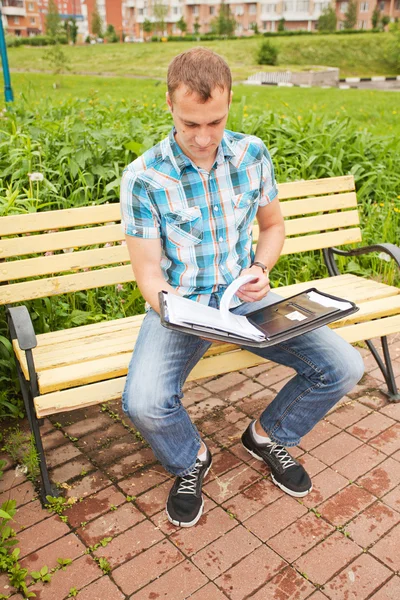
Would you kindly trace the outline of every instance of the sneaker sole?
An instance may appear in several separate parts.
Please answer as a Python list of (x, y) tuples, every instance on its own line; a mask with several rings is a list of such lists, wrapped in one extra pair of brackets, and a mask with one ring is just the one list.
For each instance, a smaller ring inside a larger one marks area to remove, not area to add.
[[(288, 488), (276, 480), (271, 471), (271, 478), (274, 484), (287, 494), (294, 497), (303, 497), (309, 494), (312, 490), (313, 486), (312, 486), (307, 490), (303, 492), (296, 492)], [(249, 454), (251, 454), (255, 459), (259, 461), (264, 462), (264, 460), (257, 454), (248, 448), (242, 443), (243, 446)]]
[[(166, 506), (166, 512), (168, 520), (174, 525), (180, 527), (191, 527), (197, 524), (203, 513), (204, 504), (204, 500), (202, 497), (202, 503), (198, 513), (195, 518), (190, 522), (182, 522), (174, 520), (174, 519), (169, 515), (168, 510)], [(203, 480), (205, 479), (212, 465), (211, 461), (210, 465), (205, 473)]]

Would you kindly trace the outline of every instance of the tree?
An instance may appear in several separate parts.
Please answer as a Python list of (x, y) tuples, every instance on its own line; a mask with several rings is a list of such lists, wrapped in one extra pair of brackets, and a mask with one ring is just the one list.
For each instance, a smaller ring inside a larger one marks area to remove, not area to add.
[(185, 21), (183, 16), (181, 16), (181, 18), (177, 21), (176, 25), (179, 30), (180, 30), (181, 34), (181, 35), (187, 31), (187, 24)]
[(218, 16), (211, 21), (211, 27), (213, 32), (219, 35), (232, 36), (236, 28), (236, 22), (230, 10), (229, 6), (225, 4), (224, 0), (221, 0), (221, 2)]
[(318, 30), (321, 31), (332, 31), (332, 32), (336, 30), (337, 20), (336, 13), (331, 5), (324, 9), (322, 13), (318, 19)]
[(159, 36), (163, 35), (165, 27), (165, 18), (168, 12), (168, 6), (163, 4), (163, 0), (154, 0), (153, 5), (153, 15), (155, 19), (154, 26), (159, 35)]
[(374, 10), (372, 14), (371, 20), (373, 29), (377, 29), (378, 27), (379, 22), (380, 18), (380, 11), (378, 7), (379, 6), (375, 6)]
[(257, 57), (257, 63), (259, 64), (276, 65), (278, 57), (278, 50), (270, 41), (266, 40), (261, 45), (258, 52)]
[(276, 29), (280, 32), (285, 30), (285, 19), (283, 18), (281, 18), (278, 23), (278, 28)]
[(198, 35), (201, 25), (200, 25), (198, 17), (197, 17), (193, 25), (193, 30), (195, 35)]
[(150, 34), (153, 30), (153, 24), (150, 20), (146, 18), (143, 23), (143, 32), (147, 34)]
[(390, 22), (390, 17), (387, 15), (383, 15), (381, 19), (381, 23), (383, 30)]
[(71, 22), (70, 28), (70, 32), (71, 40), (75, 46), (77, 40), (78, 32), (78, 27), (76, 23), (75, 19), (71, 19), (70, 24)]
[(96, 2), (92, 13), (91, 20), (91, 29), (94, 36), (95, 34), (96, 38), (98, 38), (102, 37), (102, 33), (103, 25), (101, 17), (98, 9), (97, 2)]
[(345, 13), (344, 28), (345, 29), (349, 30), (350, 29), (354, 29), (356, 24), (357, 18), (357, 5), (355, 1), (353, 0), (349, 0), (347, 12)]
[(48, 4), (48, 8), (45, 21), (45, 25), (46, 33), (52, 38), (56, 38), (60, 31), (61, 22), (61, 18), (59, 14), (57, 5), (55, 0), (49, 0)]
[(117, 43), (119, 40), (118, 36), (115, 29), (114, 25), (110, 24), (108, 24), (106, 29), (105, 38), (108, 43)]

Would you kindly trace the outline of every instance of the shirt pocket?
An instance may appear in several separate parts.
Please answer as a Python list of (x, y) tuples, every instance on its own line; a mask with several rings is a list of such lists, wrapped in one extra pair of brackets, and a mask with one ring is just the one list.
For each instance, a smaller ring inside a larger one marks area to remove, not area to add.
[(175, 212), (165, 213), (166, 225), (166, 235), (168, 240), (176, 246), (185, 247), (196, 245), (202, 241), (203, 237), (203, 222), (200, 208), (197, 206), (189, 208), (176, 210)]
[(257, 211), (259, 198), (260, 198), (260, 189), (248, 191), (233, 197), (233, 206), (236, 226), (241, 229), (246, 227), (253, 222)]

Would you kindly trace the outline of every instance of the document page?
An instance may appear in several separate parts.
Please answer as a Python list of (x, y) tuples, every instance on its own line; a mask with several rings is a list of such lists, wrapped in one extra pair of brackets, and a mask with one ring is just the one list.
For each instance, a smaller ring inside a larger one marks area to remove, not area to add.
[(341, 310), (345, 310), (349, 309), (353, 306), (350, 302), (343, 300), (338, 300), (331, 298), (327, 297), (323, 295), (313, 291), (313, 292), (306, 293), (310, 301), (314, 302), (323, 306), (329, 308), (329, 307), (334, 308)]

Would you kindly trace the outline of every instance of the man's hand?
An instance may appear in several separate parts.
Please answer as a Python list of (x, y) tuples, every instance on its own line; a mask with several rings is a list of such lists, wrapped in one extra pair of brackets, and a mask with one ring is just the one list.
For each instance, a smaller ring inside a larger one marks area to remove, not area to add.
[(263, 273), (262, 268), (255, 266), (241, 271), (240, 276), (247, 275), (254, 275), (255, 281), (252, 281), (240, 287), (236, 294), (240, 299), (246, 302), (253, 302), (258, 301), (264, 298), (270, 290), (269, 279), (267, 275)]

